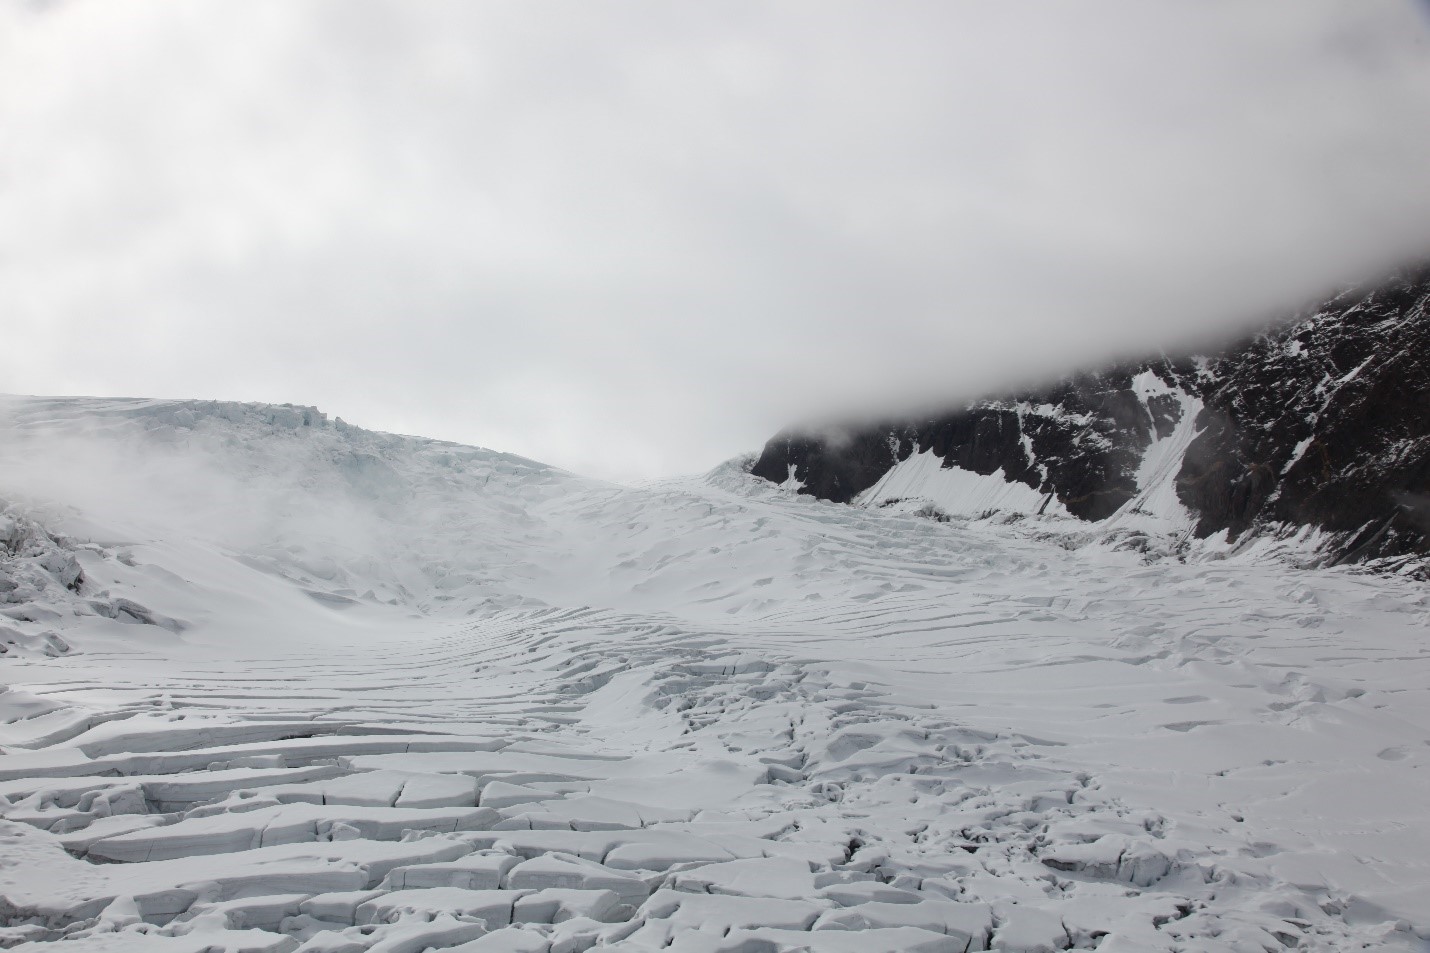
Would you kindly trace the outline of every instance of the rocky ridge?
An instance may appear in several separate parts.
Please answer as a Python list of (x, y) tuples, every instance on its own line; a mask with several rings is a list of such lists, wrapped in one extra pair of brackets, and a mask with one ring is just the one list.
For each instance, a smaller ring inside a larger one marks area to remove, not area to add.
[[(955, 516), (1063, 515), (1106, 525), (1139, 522), (1187, 539), (1217, 538), (1231, 543), (1313, 527), (1316, 559), (1335, 562), (1387, 561), (1395, 569), (1422, 562), (1430, 548), (1430, 266), (1403, 270), (1375, 286), (1344, 291), (1308, 313), (1207, 355), (1153, 358), (1073, 375), (1045, 387), (977, 400), (955, 410), (918, 419), (884, 421), (838, 433), (789, 430), (769, 441), (751, 472), (825, 500), (882, 507), (920, 495)], [(912, 472), (931, 456), (941, 473)]]

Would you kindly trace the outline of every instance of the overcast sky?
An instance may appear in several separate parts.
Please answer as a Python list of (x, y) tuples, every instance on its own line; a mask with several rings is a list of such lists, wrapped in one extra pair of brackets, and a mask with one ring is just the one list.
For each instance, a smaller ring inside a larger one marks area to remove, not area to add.
[(1404, 0), (1130, 0), (1083, 2), (483, 2), (339, 0), (0, 0), (0, 392), (242, 399), (313, 404), (360, 425), (506, 449), (597, 476), (631, 478), (700, 470), (758, 445), (790, 421), (948, 401), (1122, 354), (1213, 339), (1408, 254), (1430, 253), (1430, 8)]

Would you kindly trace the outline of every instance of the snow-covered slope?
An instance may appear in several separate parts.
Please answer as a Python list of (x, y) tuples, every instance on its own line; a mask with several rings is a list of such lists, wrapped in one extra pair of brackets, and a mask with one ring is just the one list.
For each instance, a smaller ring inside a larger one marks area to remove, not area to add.
[[(115, 950), (815, 951), (1423, 949), (1430, 932), (1430, 675), (1422, 642), (1430, 601), (1421, 583), (1331, 569), (1300, 571), (1241, 552), (1213, 564), (1188, 564), (1105, 547), (1070, 549), (1035, 526), (927, 518), (822, 502), (749, 476), (741, 466), (636, 488), (613, 486), (491, 451), (360, 431), (303, 408), (156, 401), (10, 400), (0, 446), (6, 653), (0, 670), (0, 942), (21, 949)], [(1148, 489), (1185, 434), (1171, 426), (1145, 465)], [(1174, 518), (1165, 499), (1137, 490), (1146, 518)]]
[(1103, 539), (1133, 530), (1181, 545), (1190, 537), (1244, 545), (1313, 529), (1314, 545), (1302, 554), (1313, 561), (1380, 561), (1381, 568), (1424, 573), (1430, 539), (1430, 267), (1400, 273), (1374, 287), (1344, 292), (1307, 315), (1207, 357), (1170, 360), (1163, 357), (1078, 375), (1026, 393), (983, 400), (932, 418), (879, 423), (832, 435), (790, 431), (768, 442), (753, 473), (826, 500), (910, 509), (929, 504), (954, 517), (1072, 516), (1101, 525), (1086, 538)]

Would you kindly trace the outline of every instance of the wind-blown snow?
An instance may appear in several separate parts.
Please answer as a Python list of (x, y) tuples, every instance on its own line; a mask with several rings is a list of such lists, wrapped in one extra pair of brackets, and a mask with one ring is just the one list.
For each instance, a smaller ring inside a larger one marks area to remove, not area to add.
[[(8, 503), (0, 671), (0, 943), (88, 951), (578, 951), (588, 949), (722, 951), (1184, 951), (1422, 949), (1430, 931), (1430, 677), (1424, 640), (1430, 606), (1423, 584), (1338, 570), (1297, 570), (1246, 552), (1195, 565), (1097, 546), (1073, 550), (1031, 528), (818, 503), (726, 467), (704, 477), (620, 488), (491, 451), (357, 431), (305, 409), (154, 401), (10, 401), (0, 491)], [(1151, 495), (1141, 506), (1159, 519), (1175, 515)], [(1156, 453), (1175, 456), (1180, 429)]]

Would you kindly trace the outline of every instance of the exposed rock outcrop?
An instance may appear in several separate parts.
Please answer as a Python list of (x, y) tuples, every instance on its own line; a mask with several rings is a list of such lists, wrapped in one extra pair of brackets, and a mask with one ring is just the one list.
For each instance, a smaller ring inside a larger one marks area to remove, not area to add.
[[(1229, 539), (1288, 526), (1313, 526), (1327, 532), (1322, 551), (1331, 559), (1352, 561), (1430, 553), (1430, 266), (1404, 271), (1373, 287), (1346, 291), (1309, 313), (1209, 355), (1151, 359), (1078, 374), (1041, 388), (978, 400), (955, 410), (915, 420), (892, 420), (835, 433), (784, 432), (767, 443), (752, 472), (776, 483), (796, 482), (803, 493), (838, 502), (883, 503), (901, 486), (966, 505), (964, 515), (980, 515), (971, 501), (997, 499), (1000, 508), (1032, 513), (1049, 510), (1095, 522), (1139, 512), (1182, 523), (1199, 538), (1225, 533)], [(949, 477), (939, 491), (926, 473), (916, 481), (901, 472), (931, 453)], [(1034, 490), (1011, 495), (995, 492), (1000, 480)], [(974, 494), (975, 477), (988, 478)]]

